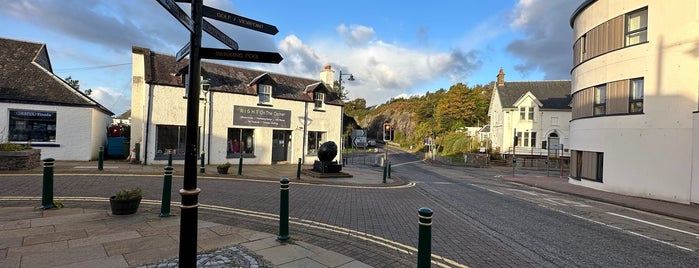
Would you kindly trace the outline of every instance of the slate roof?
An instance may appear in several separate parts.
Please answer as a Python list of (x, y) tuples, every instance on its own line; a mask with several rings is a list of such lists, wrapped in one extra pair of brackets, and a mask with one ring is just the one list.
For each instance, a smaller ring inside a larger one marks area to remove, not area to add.
[(0, 38), (0, 102), (64, 106), (87, 107), (93, 107), (111, 116), (115, 114), (79, 90), (73, 88), (62, 79), (53, 74), (47, 48), (45, 44)]
[(131, 116), (131, 109), (129, 109), (120, 115), (115, 117), (117, 119), (129, 119)]
[[(307, 86), (311, 86), (326, 93), (326, 104), (341, 106), (345, 104), (322, 83), (318, 84), (321, 80), (316, 80), (273, 73), (204, 61), (201, 62), (202, 76), (209, 81), (210, 85), (209, 91), (222, 92), (257, 96), (257, 92), (251, 83), (262, 82), (270, 78), (277, 85), (273, 87), (272, 98), (294, 100), (308, 102), (313, 102), (313, 95), (306, 93)], [(132, 47), (133, 52), (146, 55), (146, 67), (146, 75), (145, 79), (147, 83), (167, 86), (184, 87), (180, 77), (172, 75), (179, 72), (186, 72), (189, 59), (184, 59), (176, 63), (175, 56), (157, 53), (146, 48)]]
[(542, 109), (564, 109), (568, 110), (572, 109), (569, 105), (572, 99), (570, 94), (571, 88), (571, 80), (552, 80), (550, 81), (538, 81), (516, 82), (505, 82), (504, 85), (496, 85), (497, 89), (503, 108), (515, 108), (514, 103), (528, 92), (531, 92), (543, 105)]

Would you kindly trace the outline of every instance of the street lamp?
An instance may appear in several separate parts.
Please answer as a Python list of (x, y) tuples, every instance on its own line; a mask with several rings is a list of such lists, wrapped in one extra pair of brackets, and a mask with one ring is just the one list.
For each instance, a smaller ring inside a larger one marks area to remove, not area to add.
[(353, 76), (353, 74), (343, 74), (341, 69), (339, 72), (338, 86), (339, 86), (338, 92), (339, 98), (344, 99), (343, 89), (342, 84), (342, 77), (345, 76), (349, 76), (348, 81), (353, 81), (355, 80)]
[(201, 79), (201, 88), (203, 95), (203, 99), (201, 95), (199, 99), (204, 101), (204, 105), (203, 122), (202, 128), (201, 155), (200, 173), (205, 173), (205, 148), (209, 148), (205, 146), (206, 136), (206, 121), (207, 113), (206, 115), (207, 98), (210, 88), (210, 84), (209, 80), (205, 79)]
[[(344, 93), (343, 95), (342, 78), (344, 76), (349, 76), (348, 81), (353, 81), (355, 80), (353, 76), (353, 74), (343, 74), (341, 69), (339, 70), (338, 85), (339, 89), (338, 90), (338, 96), (341, 100), (345, 98)], [(344, 132), (344, 107), (342, 107), (341, 110), (342, 111), (341, 126), (340, 125), (341, 132), (340, 143), (341, 141), (340, 150), (340, 160), (342, 161), (343, 158), (342, 151), (345, 145), (345, 140), (342, 140), (343, 136), (342, 132)]]

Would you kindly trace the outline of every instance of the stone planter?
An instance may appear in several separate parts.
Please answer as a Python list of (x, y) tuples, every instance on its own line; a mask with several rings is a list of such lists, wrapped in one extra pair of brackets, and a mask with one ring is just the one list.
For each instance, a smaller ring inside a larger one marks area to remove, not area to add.
[(217, 167), (217, 170), (218, 174), (228, 174), (228, 171), (229, 167)]
[(0, 151), (0, 170), (26, 170), (35, 168), (41, 166), (41, 149), (27, 149), (20, 151)]

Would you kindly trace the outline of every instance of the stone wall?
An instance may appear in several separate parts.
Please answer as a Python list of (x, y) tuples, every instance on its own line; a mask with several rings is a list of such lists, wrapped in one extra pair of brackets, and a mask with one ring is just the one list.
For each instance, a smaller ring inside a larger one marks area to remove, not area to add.
[(41, 149), (28, 149), (21, 151), (0, 151), (0, 170), (26, 170), (35, 168), (41, 165)]

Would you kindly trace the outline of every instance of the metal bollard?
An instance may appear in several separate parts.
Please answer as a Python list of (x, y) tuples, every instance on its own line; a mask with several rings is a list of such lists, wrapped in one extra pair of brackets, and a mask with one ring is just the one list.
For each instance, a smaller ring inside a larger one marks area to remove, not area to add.
[(289, 221), (289, 182), (290, 182), (288, 178), (282, 178), (280, 181), (280, 207), (279, 230), (279, 234), (276, 240), (282, 241), (282, 242), (286, 241), (290, 238), (289, 235), (288, 225)]
[(54, 158), (48, 158), (43, 160), (44, 161), (43, 178), (43, 185), (42, 194), (41, 209), (48, 209), (55, 208), (53, 200), (53, 189), (54, 167)]
[(164, 169), (164, 179), (162, 195), (161, 208), (160, 217), (169, 217), (170, 215), (171, 191), (173, 168), (172, 166), (166, 166)]
[(201, 153), (200, 168), (200, 173), (205, 173), (205, 153), (203, 152)]
[(104, 147), (103, 146), (99, 146), (98, 159), (98, 170), (101, 171), (103, 170), (104, 151)]
[(302, 179), (300, 178), (301, 168), (301, 164), (302, 158), (298, 158), (297, 170), (296, 175), (296, 179), (298, 180)]
[(135, 143), (135, 159), (136, 163), (140, 163), (140, 143)]
[(170, 150), (168, 155), (168, 159), (167, 166), (171, 166), (172, 168), (172, 151)]
[(242, 171), (243, 161), (242, 152), (241, 155), (239, 159), (238, 170), (238, 175), (242, 175)]
[(426, 268), (431, 266), (431, 232), (432, 218), (433, 212), (430, 208), (423, 207), (418, 210), (419, 218), (419, 230), (418, 253), (418, 259), (417, 268)]
[(385, 183), (386, 183), (387, 174), (387, 170), (388, 164), (386, 163), (384, 163), (383, 168), (384, 166), (383, 171), (382, 182)]
[(389, 160), (388, 165), (388, 173), (387, 171), (388, 175), (388, 178), (391, 178), (391, 163)]

